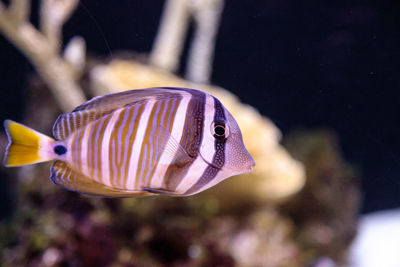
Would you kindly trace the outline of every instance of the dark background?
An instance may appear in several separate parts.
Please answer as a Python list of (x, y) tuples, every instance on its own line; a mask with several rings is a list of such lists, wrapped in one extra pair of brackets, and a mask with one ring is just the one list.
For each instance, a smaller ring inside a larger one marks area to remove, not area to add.
[[(363, 212), (400, 207), (400, 128), (399, 124), (400, 98), (400, 9), (393, 1), (349, 1), (339, 0), (331, 1), (265, 0), (226, 0), (215, 52), (213, 82), (239, 95), (242, 100), (252, 105), (274, 121), (284, 134), (299, 128), (315, 129), (323, 127), (331, 129), (338, 133), (345, 158), (360, 170), (364, 195)], [(86, 39), (89, 53), (100, 59), (107, 59), (114, 51), (129, 50), (146, 53), (150, 51), (157, 29), (164, 0), (134, 0), (112, 1), (87, 0), (82, 2), (64, 29), (65, 42), (75, 35), (81, 35)], [(20, 52), (0, 35), (0, 119), (11, 118), (19, 121), (23, 116), (27, 90), (27, 78), (33, 68)], [(32, 20), (36, 23), (38, 1), (34, 1)], [(4, 188), (4, 180), (0, 185)]]

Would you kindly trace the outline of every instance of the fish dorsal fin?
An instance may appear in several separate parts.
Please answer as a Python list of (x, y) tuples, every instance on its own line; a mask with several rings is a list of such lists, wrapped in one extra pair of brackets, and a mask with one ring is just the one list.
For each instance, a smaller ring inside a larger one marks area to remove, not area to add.
[(103, 116), (102, 114), (91, 110), (86, 111), (85, 110), (81, 111), (74, 111), (70, 113), (64, 114), (59, 115), (53, 127), (53, 135), (56, 140), (65, 140), (71, 133), (93, 121), (94, 121)]
[(50, 178), (55, 184), (69, 190), (94, 196), (109, 197), (135, 197), (153, 195), (153, 193), (146, 191), (134, 191), (124, 190), (107, 186), (99, 183), (89, 178), (84, 175), (77, 172), (70, 168), (65, 162), (59, 161), (55, 161), (51, 168), (51, 174)]
[(137, 103), (142, 103), (151, 99), (159, 100), (171, 97), (175, 97), (179, 92), (178, 90), (174, 90), (171, 88), (149, 88), (147, 89), (137, 89), (131, 90), (100, 96), (95, 97), (77, 107), (74, 111), (89, 110), (95, 110), (102, 113), (109, 113), (116, 109), (120, 108)]
[(73, 132), (89, 123), (98, 119), (101, 117), (111, 113), (116, 110), (122, 108), (135, 105), (140, 103), (144, 103), (151, 99), (157, 100), (176, 97), (179, 91), (171, 88), (151, 88), (147, 89), (137, 89), (95, 97), (79, 106), (70, 113), (60, 115), (55, 122), (53, 129), (53, 135), (58, 140), (63, 140)]

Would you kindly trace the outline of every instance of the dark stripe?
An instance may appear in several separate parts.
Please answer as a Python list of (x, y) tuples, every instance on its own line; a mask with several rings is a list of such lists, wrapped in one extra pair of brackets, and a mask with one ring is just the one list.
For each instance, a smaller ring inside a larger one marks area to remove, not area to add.
[(184, 149), (189, 155), (194, 159), (183, 166), (170, 165), (167, 170), (164, 179), (164, 184), (163, 188), (174, 191), (186, 174), (189, 169), (190, 165), (194, 162), (198, 155), (199, 149), (202, 141), (203, 135), (205, 103), (206, 103), (206, 94), (200, 91), (192, 90), (185, 90), (193, 96), (189, 102), (183, 130), (184, 131), (181, 138), (180, 143)]
[[(189, 189), (184, 193), (187, 195), (195, 193), (208, 184), (211, 180), (215, 178), (219, 171), (223, 166), (225, 162), (225, 147), (226, 139), (218, 139), (216, 138), (214, 142), (215, 149), (215, 153), (213, 157), (212, 164), (207, 167), (197, 182)], [(214, 97), (213, 96), (215, 105), (214, 122), (226, 123), (226, 119), (224, 111), (224, 108), (219, 100)]]
[(197, 157), (202, 140), (203, 136), (204, 120), (205, 122), (204, 115), (205, 117), (204, 110), (205, 112), (206, 94), (200, 95), (193, 95), (193, 97), (189, 103), (187, 114), (185, 119), (185, 123), (182, 136), (180, 143), (183, 147), (190, 157), (195, 158)]

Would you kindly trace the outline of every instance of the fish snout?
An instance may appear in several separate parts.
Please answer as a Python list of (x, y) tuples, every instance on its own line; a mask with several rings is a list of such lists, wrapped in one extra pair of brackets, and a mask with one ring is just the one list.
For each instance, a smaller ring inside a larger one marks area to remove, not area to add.
[(236, 175), (250, 172), (254, 169), (255, 165), (255, 162), (253, 158), (248, 151), (244, 149), (241, 153), (234, 153), (230, 155), (226, 158), (226, 164), (224, 165), (224, 169), (232, 175)]
[(256, 164), (254, 159), (250, 156), (250, 160), (249, 160), (247, 168), (249, 171), (249, 172), (253, 170)]

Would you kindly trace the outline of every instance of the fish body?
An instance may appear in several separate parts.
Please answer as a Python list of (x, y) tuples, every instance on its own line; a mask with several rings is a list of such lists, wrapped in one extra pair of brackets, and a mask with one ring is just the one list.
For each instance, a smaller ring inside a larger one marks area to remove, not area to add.
[(234, 118), (218, 99), (199, 90), (180, 88), (151, 88), (133, 90), (94, 98), (82, 104), (70, 113), (60, 115), (52, 128), (55, 140), (15, 122), (5, 120), (5, 128), (10, 140), (5, 157), (5, 166), (17, 166), (46, 161), (55, 160), (51, 168), (50, 178), (54, 183), (67, 189), (87, 194), (111, 197), (129, 197), (160, 194), (179, 196), (193, 195), (210, 187), (231, 176), (251, 171), (255, 163), (243, 144), (241, 132)]

